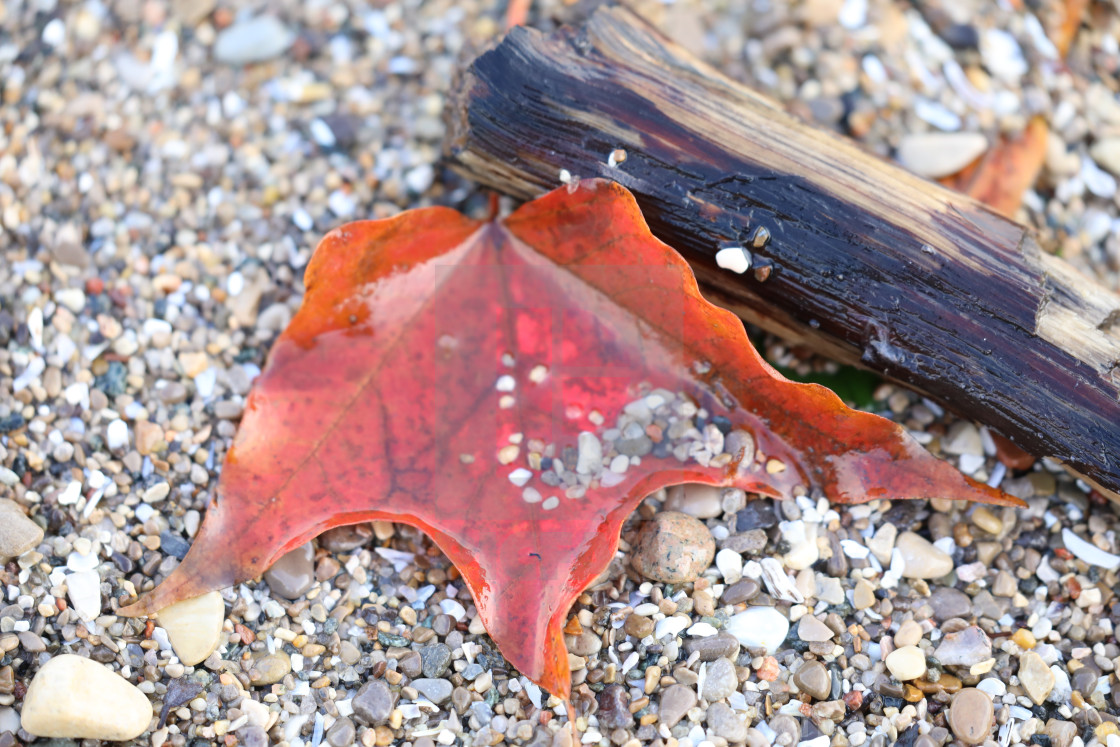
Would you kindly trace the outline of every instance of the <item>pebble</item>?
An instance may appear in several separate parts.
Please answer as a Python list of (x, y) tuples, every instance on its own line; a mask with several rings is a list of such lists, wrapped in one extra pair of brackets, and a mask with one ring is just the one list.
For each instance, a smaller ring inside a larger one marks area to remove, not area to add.
[(777, 745), (787, 745), (791, 747), (798, 744), (801, 740), (802, 730), (797, 720), (786, 714), (778, 714), (769, 720), (768, 725), (771, 730), (775, 733), (773, 743)]
[(894, 547), (901, 553), (905, 565), (901, 576), (911, 579), (935, 579), (946, 575), (952, 571), (954, 566), (952, 558), (922, 537), (912, 532), (902, 532), (897, 539)]
[(774, 504), (772, 500), (764, 498), (756, 498), (747, 502), (743, 509), (737, 512), (735, 526), (737, 532), (744, 532), (756, 529), (765, 529), (775, 526), (778, 522), (777, 516), (774, 509)]
[(272, 565), (263, 575), (274, 595), (290, 600), (297, 599), (310, 589), (314, 582), (314, 549), (310, 542), (285, 554)]
[(723, 657), (734, 659), (740, 650), (740, 643), (735, 637), (726, 631), (721, 631), (715, 635), (703, 637), (692, 637), (685, 641), (685, 652), (690, 656), (696, 652), (700, 661), (711, 662)]
[(631, 564), (638, 573), (647, 578), (666, 583), (687, 583), (696, 580), (702, 572), (710, 566), (715, 553), (715, 542), (708, 528), (696, 518), (683, 513), (670, 511), (660, 513), (643, 525), (635, 544)]
[(910, 646), (917, 645), (923, 637), (922, 626), (913, 620), (906, 620), (899, 626), (899, 630), (894, 634), (893, 638), (895, 646)]
[(683, 717), (697, 702), (697, 695), (690, 687), (680, 684), (674, 684), (665, 689), (661, 695), (659, 709), (659, 718), (662, 723), (671, 728), (679, 722)]
[(950, 587), (938, 587), (932, 592), (928, 601), (933, 610), (934, 619), (941, 622), (954, 617), (969, 618), (972, 613), (972, 604), (970, 599), (963, 591)]
[(579, 635), (565, 635), (565, 641), (568, 652), (575, 655), (585, 657), (598, 653), (602, 647), (602, 639), (592, 631), (588, 629), (584, 629)]
[(272, 654), (266, 654), (255, 661), (250, 672), (250, 681), (257, 686), (267, 686), (277, 683), (291, 672), (292, 664), (291, 659), (287, 653), (282, 651), (277, 651)]
[(835, 634), (828, 626), (813, 615), (808, 614), (801, 617), (798, 623), (797, 634), (800, 639), (807, 642), (822, 642), (831, 640)]
[(1120, 137), (1106, 137), (1095, 142), (1090, 148), (1090, 154), (1094, 160), (1107, 170), (1116, 176), (1120, 176)]
[(446, 672), (452, 660), (452, 653), (449, 647), (441, 642), (423, 648), (420, 652), (422, 663), (422, 671), (425, 677), (430, 678), (442, 677)]
[(826, 668), (820, 661), (811, 660), (804, 663), (794, 674), (794, 681), (800, 690), (815, 699), (822, 700), (829, 697), (832, 685), (831, 676)]
[(272, 15), (262, 15), (255, 18), (235, 23), (219, 33), (214, 43), (213, 52), (215, 58), (218, 62), (229, 65), (245, 65), (262, 62), (278, 57), (288, 49), (295, 39), (295, 35), (282, 23)]
[(387, 722), (394, 708), (396, 697), (385, 683), (380, 680), (373, 680), (366, 683), (352, 699), (351, 706), (355, 715), (366, 724), (373, 726), (383, 725)]
[(436, 678), (420, 678), (412, 681), (412, 686), (422, 695), (427, 698), (432, 702), (438, 705), (443, 703), (451, 697), (453, 686), (449, 680)]
[(711, 703), (725, 699), (738, 689), (738, 680), (735, 666), (729, 659), (721, 657), (707, 664), (706, 676), (701, 694), (704, 699)]
[(610, 684), (597, 695), (598, 707), (597, 717), (600, 727), (609, 730), (631, 728), (635, 720), (629, 709), (630, 697), (625, 687), (617, 684)]
[(898, 144), (897, 159), (902, 165), (917, 175), (933, 179), (939, 178), (955, 174), (982, 155), (988, 148), (988, 140), (983, 134), (968, 132), (928, 132), (904, 135)]
[(1055, 684), (1055, 675), (1036, 651), (1032, 650), (1020, 654), (1018, 675), (1020, 682), (1030, 699), (1037, 705), (1042, 705), (1050, 694)]
[(743, 579), (726, 587), (720, 600), (725, 604), (733, 605), (747, 602), (754, 598), (760, 592), (760, 586), (754, 579)]
[(741, 581), (743, 569), (743, 558), (737, 551), (725, 548), (718, 551), (715, 558), (716, 565), (726, 583), (731, 584)]
[(28, 517), (17, 503), (8, 499), (0, 499), (0, 561), (21, 556), (26, 552), (33, 549), (43, 540), (44, 532), (42, 528)]
[(885, 663), (892, 676), (903, 682), (916, 679), (924, 675), (927, 669), (925, 657), (921, 649), (916, 646), (903, 646), (892, 651), (885, 659)]
[(788, 618), (774, 607), (753, 607), (730, 617), (725, 625), (724, 630), (734, 636), (744, 647), (765, 649), (768, 654), (774, 653), (783, 642), (788, 634), (790, 623)]
[(874, 587), (867, 581), (863, 579), (859, 579), (856, 583), (853, 593), (853, 605), (856, 610), (863, 610), (872, 607), (875, 603)]
[(946, 634), (934, 653), (934, 657), (944, 666), (961, 666), (970, 667), (992, 658), (992, 643), (987, 634), (980, 628), (976, 626), (970, 626), (958, 631)]
[(333, 747), (348, 747), (354, 743), (356, 735), (356, 728), (352, 720), (346, 717), (342, 717), (337, 720), (326, 733), (326, 742)]
[(147, 730), (153, 716), (153, 707), (143, 692), (106, 666), (77, 655), (63, 654), (54, 657), (40, 668), (31, 682), (24, 697), (21, 714), (21, 727), (30, 734), (42, 737), (123, 741), (134, 739)]
[(168, 637), (176, 654), (184, 665), (192, 666), (205, 660), (217, 647), (219, 643), (225, 614), (224, 600), (216, 590), (203, 595), (174, 604), (159, 611), (157, 616), (159, 624), (167, 631)]
[(963, 688), (952, 696), (947, 719), (949, 726), (953, 733), (961, 742), (971, 745), (980, 744), (987, 739), (993, 723), (994, 713), (992, 698), (986, 693), (975, 688)]
[(66, 578), (67, 593), (73, 607), (84, 620), (92, 620), (101, 614), (101, 599), (100, 578), (97, 570), (87, 570), (69, 574)]
[(685, 513), (696, 518), (702, 519), (719, 517), (722, 513), (722, 487), (693, 483), (671, 486), (667, 491), (667, 495), (663, 510)]
[(737, 744), (745, 742), (748, 736), (749, 723), (744, 715), (737, 713), (729, 706), (723, 703), (717, 702), (709, 706), (706, 716), (708, 725), (714, 734), (732, 744)]

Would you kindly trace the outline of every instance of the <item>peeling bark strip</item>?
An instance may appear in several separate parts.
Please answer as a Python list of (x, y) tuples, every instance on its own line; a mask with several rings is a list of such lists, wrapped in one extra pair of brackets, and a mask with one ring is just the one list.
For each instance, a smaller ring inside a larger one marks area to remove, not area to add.
[[(1120, 298), (1041, 249), (1025, 229), (976, 202), (866, 154), (853, 143), (795, 120), (763, 97), (726, 78), (648, 28), (625, 9), (600, 9), (580, 29), (564, 29), (550, 36), (516, 27), (498, 47), (476, 59), (462, 80), (450, 113), (452, 132), (447, 153), (461, 171), (503, 191), (526, 198), (556, 186), (562, 168), (577, 177), (602, 176), (615, 179), (634, 192), (655, 234), (685, 254), (711, 297), (753, 323), (844, 362), (857, 363), (935, 397), (962, 414), (988, 424), (1033, 454), (1054, 456), (1112, 491), (1120, 491)], [(748, 252), (750, 267), (744, 270), (740, 247)]]

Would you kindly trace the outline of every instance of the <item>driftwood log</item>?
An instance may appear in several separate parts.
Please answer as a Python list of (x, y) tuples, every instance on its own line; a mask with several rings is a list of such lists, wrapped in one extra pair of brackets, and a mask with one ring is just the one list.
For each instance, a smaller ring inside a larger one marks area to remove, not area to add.
[[(989, 425), (1034, 456), (1053, 456), (1110, 491), (1120, 491), (1120, 298), (1039, 247), (1026, 229), (971, 199), (924, 180), (868, 154), (850, 141), (795, 120), (762, 96), (730, 80), (659, 35), (624, 8), (599, 8), (582, 27), (549, 34), (515, 27), (497, 47), (477, 58), (464, 74), (450, 104), (447, 155), (460, 171), (501, 191), (527, 198), (557, 186), (562, 169), (575, 177), (613, 177), (634, 192), (654, 233), (687, 257), (710, 298), (754, 324), (841, 361), (860, 365), (940, 400), (960, 414)], [(742, 275), (716, 266), (718, 250), (737, 245), (750, 251), (752, 268)]]

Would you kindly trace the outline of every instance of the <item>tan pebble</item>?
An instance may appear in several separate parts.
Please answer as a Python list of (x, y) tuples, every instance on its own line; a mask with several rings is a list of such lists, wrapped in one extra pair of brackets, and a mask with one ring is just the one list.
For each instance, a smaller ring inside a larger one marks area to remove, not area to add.
[(924, 675), (927, 669), (924, 653), (916, 646), (911, 645), (899, 647), (885, 657), (885, 664), (893, 676), (900, 681), (907, 681), (919, 678)]
[(1039, 654), (1032, 650), (1024, 653), (1020, 656), (1018, 676), (1021, 684), (1029, 697), (1037, 705), (1042, 705), (1053, 689), (1056, 679), (1054, 672), (1047, 666)]
[(994, 514), (990, 510), (983, 506), (978, 506), (973, 512), (971, 517), (974, 524), (981, 529), (993, 535), (998, 535), (1002, 532), (1003, 526), (1002, 521)]
[(935, 579), (946, 575), (952, 571), (954, 567), (952, 559), (949, 555), (940, 550), (927, 540), (912, 532), (904, 532), (898, 536), (895, 545), (902, 555), (905, 565), (902, 575), (906, 578), (915, 579)]
[(78, 655), (64, 654), (53, 658), (40, 668), (31, 682), (24, 697), (21, 715), (21, 727), (29, 733), (42, 737), (123, 741), (134, 739), (148, 729), (153, 717), (153, 707), (143, 692), (106, 666)]
[(1022, 648), (1028, 650), (1033, 649), (1037, 642), (1036, 637), (1030, 632), (1032, 631), (1020, 627), (1012, 637), (1012, 641), (1014, 642)]
[(44, 532), (42, 528), (28, 517), (16, 502), (6, 499), (0, 499), (0, 560), (17, 557), (33, 549), (43, 540)]
[(897, 646), (915, 646), (921, 640), (923, 633), (921, 625), (913, 620), (906, 620), (900, 626), (898, 631), (894, 636), (894, 641)]
[(858, 610), (868, 609), (874, 605), (875, 601), (874, 589), (870, 583), (863, 579), (859, 579), (856, 584), (853, 595), (854, 606)]
[(952, 697), (947, 720), (954, 735), (964, 744), (975, 745), (984, 742), (988, 737), (993, 723), (994, 711), (991, 697), (983, 691), (973, 688), (963, 688)]
[(192, 666), (203, 661), (218, 647), (225, 614), (224, 602), (217, 590), (203, 595), (174, 604), (159, 611), (157, 617), (160, 625), (167, 631), (169, 639), (176, 654), (184, 665)]

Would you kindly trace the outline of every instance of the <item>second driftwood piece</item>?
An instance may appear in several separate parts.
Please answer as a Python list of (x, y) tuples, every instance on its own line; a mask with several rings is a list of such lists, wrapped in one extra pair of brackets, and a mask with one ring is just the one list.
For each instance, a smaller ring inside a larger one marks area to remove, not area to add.
[[(655, 234), (685, 255), (711, 298), (751, 322), (844, 362), (856, 363), (929, 394), (964, 415), (990, 425), (1030, 453), (1057, 458), (1111, 491), (1120, 491), (1120, 298), (1041, 249), (1026, 229), (978, 203), (867, 154), (851, 142), (797, 121), (751, 90), (728, 79), (656, 33), (623, 8), (601, 8), (581, 27), (551, 34), (519, 27), (470, 66), (451, 105), (448, 156), (467, 174), (502, 191), (527, 198), (555, 186), (563, 169), (574, 177), (606, 176), (634, 192)], [(749, 270), (735, 251), (723, 255), (735, 269), (720, 269), (715, 258), (719, 250), (741, 248), (749, 255)]]

